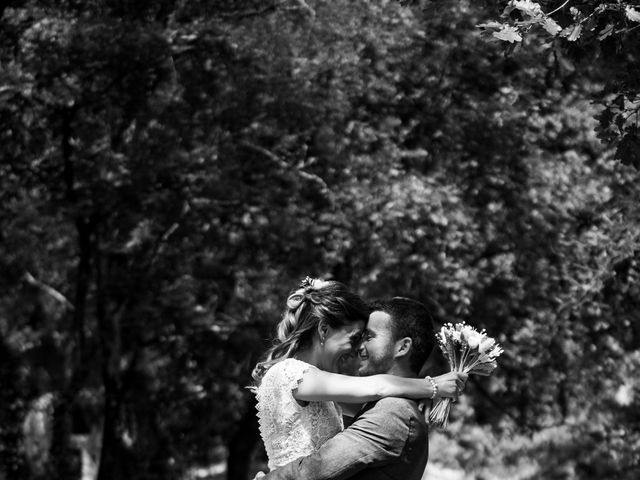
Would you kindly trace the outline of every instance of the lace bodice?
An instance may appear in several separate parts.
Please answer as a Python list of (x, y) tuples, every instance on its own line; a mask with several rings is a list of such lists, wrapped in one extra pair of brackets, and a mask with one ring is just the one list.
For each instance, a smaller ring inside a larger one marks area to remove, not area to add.
[(300, 405), (293, 396), (293, 392), (297, 387), (306, 371), (314, 366), (290, 357), (275, 364), (265, 374), (257, 391), (257, 406), (260, 431), (268, 457), (268, 466), (271, 471), (296, 459), (310, 454), (321, 446), (324, 442), (343, 430), (342, 412), (334, 402), (309, 402), (304, 406)]

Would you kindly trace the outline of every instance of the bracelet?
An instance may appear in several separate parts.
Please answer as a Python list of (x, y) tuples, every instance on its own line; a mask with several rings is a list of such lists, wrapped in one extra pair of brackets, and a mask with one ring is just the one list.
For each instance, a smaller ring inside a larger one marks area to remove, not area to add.
[(432, 394), (430, 398), (432, 401), (436, 396), (438, 391), (438, 387), (437, 384), (434, 379), (430, 376), (426, 376), (425, 379), (431, 383), (432, 389), (433, 390)]

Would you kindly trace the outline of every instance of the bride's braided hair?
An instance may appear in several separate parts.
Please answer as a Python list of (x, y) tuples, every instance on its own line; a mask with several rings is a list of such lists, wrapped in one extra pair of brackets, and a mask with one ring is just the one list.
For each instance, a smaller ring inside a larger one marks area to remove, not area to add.
[(297, 289), (291, 292), (286, 301), (286, 307), (282, 317), (276, 328), (276, 337), (273, 344), (266, 353), (264, 360), (258, 363), (254, 369), (252, 375), (258, 386), (263, 376), (272, 365), (284, 359), (292, 357), (303, 348), (311, 345), (314, 333), (320, 321), (324, 321), (334, 329), (358, 321), (367, 321), (369, 309), (363, 300), (357, 295), (349, 291), (345, 285), (337, 281), (327, 281), (306, 277)]

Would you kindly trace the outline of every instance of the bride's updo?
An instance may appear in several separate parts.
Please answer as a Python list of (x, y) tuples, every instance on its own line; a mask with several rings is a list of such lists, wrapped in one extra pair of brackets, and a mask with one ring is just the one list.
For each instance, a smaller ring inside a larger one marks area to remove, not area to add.
[(348, 290), (345, 285), (337, 281), (328, 281), (306, 277), (298, 288), (289, 294), (286, 303), (286, 307), (282, 317), (276, 328), (276, 335), (273, 346), (266, 352), (265, 359), (257, 364), (252, 375), (258, 385), (266, 372), (274, 363), (293, 356), (302, 349), (311, 345), (313, 337), (319, 323), (323, 321), (334, 329), (359, 321), (367, 321), (369, 312), (368, 307), (360, 297)]

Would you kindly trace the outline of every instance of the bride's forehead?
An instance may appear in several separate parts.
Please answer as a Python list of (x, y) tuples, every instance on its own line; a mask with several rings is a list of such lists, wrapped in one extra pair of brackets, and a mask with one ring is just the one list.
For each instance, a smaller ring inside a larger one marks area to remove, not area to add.
[(363, 320), (362, 322), (358, 322), (348, 328), (349, 333), (352, 334), (358, 334), (362, 332), (364, 330), (365, 326), (365, 322)]
[(365, 321), (358, 321), (351, 323), (345, 324), (337, 327), (331, 328), (337, 333), (350, 335), (349, 334), (360, 332), (365, 328)]
[(340, 329), (342, 334), (343, 333), (348, 336), (356, 336), (361, 334), (365, 327), (365, 323), (363, 322), (355, 322), (357, 323), (347, 325)]

